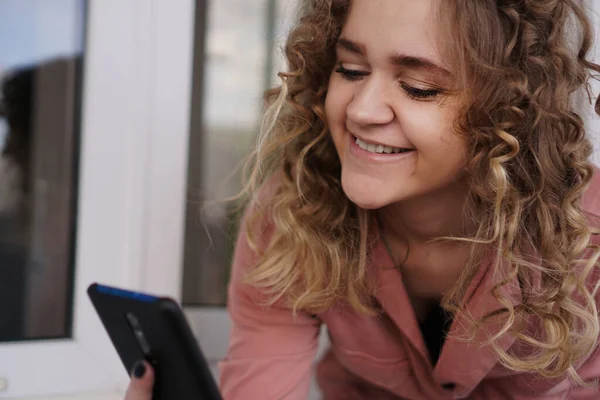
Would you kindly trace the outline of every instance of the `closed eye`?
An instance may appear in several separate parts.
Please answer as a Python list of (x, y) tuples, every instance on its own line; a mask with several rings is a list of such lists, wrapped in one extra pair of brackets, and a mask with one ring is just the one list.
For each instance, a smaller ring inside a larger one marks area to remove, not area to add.
[(418, 100), (424, 100), (433, 98), (437, 96), (443, 92), (439, 89), (422, 89), (411, 86), (401, 82), (401, 87), (407, 94), (411, 98)]
[(335, 72), (340, 74), (343, 78), (349, 81), (357, 81), (369, 75), (369, 73), (365, 71), (355, 70), (344, 68), (342, 65), (335, 70)]
[[(415, 87), (409, 85), (401, 81), (400, 85), (410, 99), (421, 101), (426, 100), (430, 100), (443, 93), (443, 90), (439, 89), (422, 89)], [(371, 74), (366, 71), (350, 69), (344, 67), (340, 65), (335, 71), (335, 72), (340, 74), (343, 78), (349, 81), (359, 81)]]

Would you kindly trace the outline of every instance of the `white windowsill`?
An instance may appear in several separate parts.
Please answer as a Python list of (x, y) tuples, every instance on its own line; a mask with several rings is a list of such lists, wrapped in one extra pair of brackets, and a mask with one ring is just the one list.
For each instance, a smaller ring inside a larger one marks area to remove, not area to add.
[[(112, 392), (108, 392), (106, 393), (84, 393), (73, 395), (51, 396), (17, 399), (20, 400), (124, 400), (124, 393)], [(308, 400), (315, 400), (319, 398), (319, 391), (313, 378)], [(215, 378), (218, 379), (216, 362), (211, 362), (211, 369)], [(325, 344), (324, 335), (321, 336), (321, 347), (319, 353), (321, 356)]]
[(45, 397), (39, 397), (23, 399), (21, 400), (123, 400), (125, 394), (116, 393), (92, 393), (73, 395), (69, 396)]

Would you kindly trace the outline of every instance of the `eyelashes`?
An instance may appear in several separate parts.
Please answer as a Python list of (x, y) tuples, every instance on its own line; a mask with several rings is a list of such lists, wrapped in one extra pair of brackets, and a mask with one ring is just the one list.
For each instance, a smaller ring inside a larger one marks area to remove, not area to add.
[(347, 69), (341, 66), (337, 68), (335, 72), (339, 73), (345, 79), (351, 81), (357, 81), (369, 75), (369, 73), (363, 71)]
[[(434, 98), (439, 95), (443, 93), (443, 91), (439, 89), (423, 89), (411, 86), (401, 81), (400, 86), (410, 98), (417, 100), (426, 100)], [(348, 69), (343, 67), (344, 66), (339, 66), (334, 72), (338, 73), (346, 80), (353, 82), (359, 81), (368, 76), (370, 73), (365, 71)]]
[(418, 99), (429, 99), (437, 96), (442, 93), (441, 90), (435, 89), (421, 89), (410, 86), (404, 83), (400, 83), (402, 88), (410, 97)]

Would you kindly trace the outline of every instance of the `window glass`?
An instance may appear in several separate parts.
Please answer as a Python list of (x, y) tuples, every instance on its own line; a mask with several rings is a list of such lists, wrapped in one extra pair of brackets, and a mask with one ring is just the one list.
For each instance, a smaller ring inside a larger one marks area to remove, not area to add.
[(76, 173), (79, 130), (78, 120), (80, 107), (82, 56), (84, 32), (85, 3), (81, 0), (2, 0), (0, 4), (0, 313), (0, 342), (47, 338), (69, 337), (72, 315), (71, 308), (76, 200)]
[(235, 194), (241, 189), (239, 166), (253, 146), (259, 128), (262, 109), (262, 92), (276, 82), (276, 74), (284, 68), (280, 50), (296, 9), (296, 0), (219, 0), (208, 4), (201, 21), (197, 21), (196, 52), (195, 81), (193, 97), (194, 102), (190, 143), (190, 163), (188, 185), (189, 202), (187, 212), (183, 289), (183, 300), (186, 305), (224, 306), (237, 222), (230, 219), (232, 204), (220, 201)]

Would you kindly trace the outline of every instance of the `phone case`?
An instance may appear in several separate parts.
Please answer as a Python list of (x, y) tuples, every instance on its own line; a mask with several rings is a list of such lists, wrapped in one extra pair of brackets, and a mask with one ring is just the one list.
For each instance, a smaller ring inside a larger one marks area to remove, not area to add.
[(181, 309), (174, 300), (97, 284), (88, 287), (88, 294), (128, 374), (138, 360), (145, 359), (154, 366), (156, 378), (153, 395), (153, 400), (220, 400), (221, 396), (205, 359)]

